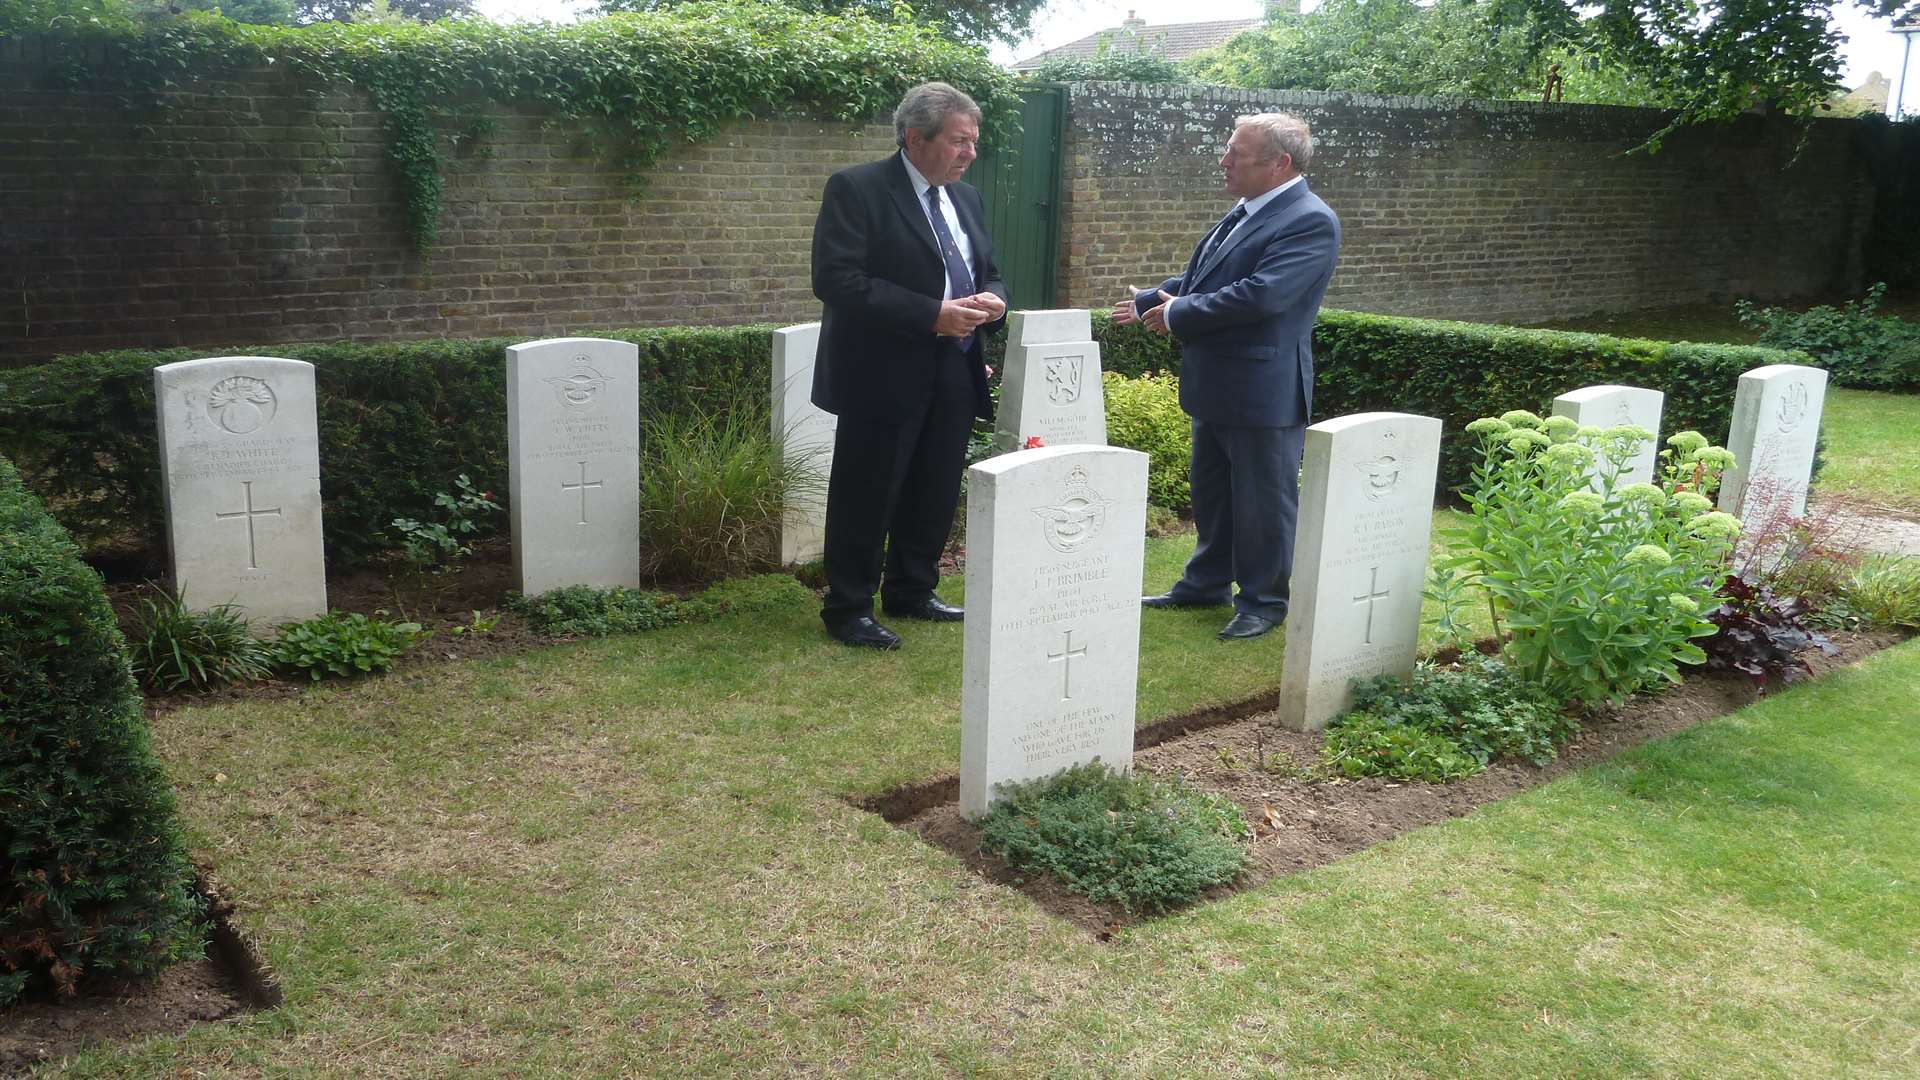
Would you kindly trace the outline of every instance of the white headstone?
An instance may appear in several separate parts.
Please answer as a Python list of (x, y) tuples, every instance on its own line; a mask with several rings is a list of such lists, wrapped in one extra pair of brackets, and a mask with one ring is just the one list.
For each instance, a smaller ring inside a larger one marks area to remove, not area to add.
[(1107, 441), (1099, 345), (1092, 340), (1090, 312), (1083, 309), (1014, 312), (1010, 318), (996, 426), (997, 443), (1003, 451), (1024, 448), (1030, 438), (1039, 438), (1044, 446), (1076, 444), (1104, 445)]
[(1718, 508), (1740, 517), (1751, 535), (1773, 517), (1804, 515), (1828, 375), (1823, 369), (1796, 365), (1768, 365), (1740, 375), (1727, 447), (1735, 456), (1735, 464), (1722, 478)]
[(1439, 419), (1398, 413), (1361, 413), (1337, 418), (1307, 427), (1296, 550), (1279, 709), (1283, 724), (1299, 730), (1317, 730), (1350, 705), (1352, 681), (1384, 674), (1410, 676), (1415, 660), (1426, 572), (1442, 424)]
[[(1570, 418), (1582, 426), (1605, 428), (1630, 425), (1643, 428), (1654, 434), (1614, 480), (1615, 490), (1633, 483), (1653, 482), (1656, 472), (1659, 434), (1664, 402), (1664, 394), (1652, 389), (1614, 385), (1595, 385), (1576, 390), (1553, 399), (1553, 414)], [(1601, 490), (1602, 480), (1597, 474), (1594, 479), (1595, 490)]]
[(1146, 509), (1147, 455), (1120, 448), (1048, 447), (1002, 455), (970, 468), (968, 480), (968, 550), (962, 716), (961, 809), (968, 818), (983, 815), (996, 798), (996, 784), (1042, 777), (1093, 759), (1124, 772), (1132, 762)]
[(311, 363), (271, 357), (222, 357), (166, 364), (153, 370), (173, 581), (187, 605), (198, 611), (229, 602), (241, 610), (257, 630), (326, 613), (315, 381)]
[(773, 334), (772, 369), (772, 432), (782, 447), (784, 456), (806, 476), (808, 481), (790, 493), (782, 523), (782, 565), (818, 560), (824, 551), (826, 485), (831, 469), (837, 418), (813, 405), (810, 395), (820, 324), (816, 322), (778, 329)]
[(639, 448), (638, 347), (632, 343), (590, 338), (560, 338), (515, 345), (507, 348), (508, 434), (510, 478), (510, 518), (517, 586), (528, 597), (570, 585), (638, 587), (639, 581)]

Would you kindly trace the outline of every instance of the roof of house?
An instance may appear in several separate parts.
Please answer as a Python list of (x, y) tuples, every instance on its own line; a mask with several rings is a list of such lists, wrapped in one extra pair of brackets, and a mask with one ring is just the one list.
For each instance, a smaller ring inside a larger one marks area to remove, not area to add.
[(1050, 61), (1075, 58), (1089, 58), (1099, 54), (1103, 42), (1110, 42), (1109, 49), (1115, 51), (1144, 51), (1165, 60), (1180, 60), (1217, 45), (1242, 32), (1259, 28), (1266, 20), (1259, 18), (1168, 24), (1151, 26), (1130, 15), (1121, 26), (1105, 29), (1064, 45), (1015, 62), (1012, 67), (1016, 72), (1033, 70)]

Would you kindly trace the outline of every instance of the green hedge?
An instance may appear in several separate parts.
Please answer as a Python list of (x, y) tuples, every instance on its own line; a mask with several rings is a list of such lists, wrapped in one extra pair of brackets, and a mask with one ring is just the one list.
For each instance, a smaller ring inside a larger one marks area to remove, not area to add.
[(199, 908), (167, 778), (153, 754), (124, 646), (98, 575), (81, 561), (77, 546), (24, 487), (15, 466), (0, 456), (0, 963), (0, 1009), (24, 993), (71, 993), (81, 979), (100, 974), (144, 974), (175, 960), (199, 943)]
[[(1455, 489), (1468, 481), (1473, 447), (1463, 428), (1474, 419), (1518, 408), (1546, 411), (1557, 395), (1592, 384), (1626, 384), (1661, 390), (1667, 395), (1662, 434), (1692, 428), (1719, 442), (1727, 435), (1740, 373), (1762, 365), (1794, 362), (1788, 353), (1757, 347), (1679, 343), (1325, 310), (1315, 328), (1316, 390), (1313, 413), (1316, 420), (1365, 411), (1398, 411), (1438, 417), (1444, 420), (1441, 487)], [(1179, 369), (1178, 345), (1135, 326), (1120, 326), (1096, 312), (1094, 337), (1102, 343), (1102, 369), (1130, 375)]]
[[(358, 565), (384, 548), (393, 517), (432, 518), (434, 494), (454, 490), (456, 476), (466, 472), (480, 489), (506, 492), (505, 348), (524, 339), (480, 339), (377, 345), (286, 345), (224, 350), (129, 350), (66, 356), (42, 365), (0, 372), (0, 451), (13, 457), (76, 537), (93, 547), (162, 551), (165, 528), (151, 372), (159, 364), (223, 354), (281, 356), (315, 364), (327, 558), (336, 565)], [(614, 331), (595, 334), (640, 346), (642, 416), (701, 404), (711, 409), (737, 401), (763, 402), (768, 395), (772, 326)]]
[[(1371, 410), (1405, 411), (1440, 417), (1447, 424), (1441, 483), (1450, 488), (1466, 482), (1470, 449), (1462, 431), (1467, 421), (1517, 408), (1543, 409), (1559, 393), (1596, 383), (1626, 383), (1667, 391), (1667, 431), (1693, 427), (1717, 441), (1726, 435), (1739, 373), (1764, 364), (1790, 362), (1788, 354), (1752, 347), (1659, 342), (1327, 310), (1316, 328), (1317, 418)], [(507, 490), (503, 352), (516, 338), (378, 345), (285, 345), (223, 351), (304, 359), (317, 367), (326, 549), (334, 565), (360, 564), (383, 548), (393, 517), (430, 517), (433, 497), (466, 472), (482, 489)], [(174, 349), (83, 354), (0, 373), (0, 452), (13, 456), (75, 536), (91, 546), (160, 551), (165, 537), (152, 394), (152, 367), (222, 351)], [(713, 412), (737, 402), (764, 403), (770, 381), (771, 326), (602, 331), (641, 347), (642, 416), (699, 405)], [(1104, 369), (1130, 376), (1179, 370), (1177, 345), (1094, 313)], [(989, 342), (990, 357), (997, 366), (1004, 342)]]

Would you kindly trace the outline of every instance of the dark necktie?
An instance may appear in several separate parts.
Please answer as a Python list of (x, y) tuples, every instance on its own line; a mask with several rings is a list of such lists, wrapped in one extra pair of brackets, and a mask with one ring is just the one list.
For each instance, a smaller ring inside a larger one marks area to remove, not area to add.
[[(941, 203), (941, 187), (928, 187), (927, 198), (932, 225), (944, 262), (953, 299), (964, 299), (975, 292), (972, 274), (960, 252), (943, 213)], [(964, 352), (970, 345), (973, 338), (970, 334), (957, 340), (956, 344)]]
[(1237, 206), (1220, 222), (1210, 240), (1202, 257), (1197, 265), (1200, 269), (1206, 267), (1234, 228), (1246, 217), (1245, 204)]

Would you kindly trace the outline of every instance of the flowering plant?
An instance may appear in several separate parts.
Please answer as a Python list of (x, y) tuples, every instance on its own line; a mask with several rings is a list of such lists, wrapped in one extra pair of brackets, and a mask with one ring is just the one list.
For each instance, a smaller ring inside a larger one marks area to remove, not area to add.
[(1662, 453), (1658, 482), (1622, 483), (1622, 474), (1652, 433), (1638, 427), (1583, 428), (1568, 419), (1515, 411), (1467, 425), (1481, 441), (1481, 457), (1466, 495), (1472, 522), (1453, 536), (1465, 544), (1439, 567), (1486, 591), (1497, 631), (1503, 618), (1510, 637), (1505, 649), (1512, 670), (1562, 699), (1589, 705), (1618, 699), (1661, 680), (1679, 681), (1679, 663), (1698, 664), (1706, 657), (1692, 639), (1712, 635), (1716, 627), (1703, 616), (1711, 609), (1740, 523), (1730, 515), (1714, 512), (1707, 495), (1733, 457), (1695, 432), (1676, 433)]

